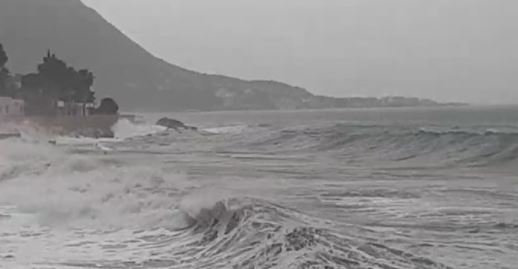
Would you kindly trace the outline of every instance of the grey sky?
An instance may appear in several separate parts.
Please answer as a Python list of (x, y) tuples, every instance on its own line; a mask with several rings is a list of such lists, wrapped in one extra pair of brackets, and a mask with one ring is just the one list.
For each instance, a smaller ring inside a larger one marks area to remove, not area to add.
[(465, 101), (479, 103), (518, 103), (518, 1), (514, 0), (82, 0), (88, 5), (94, 8), (124, 32), (154, 54), (172, 63), (201, 72), (216, 73), (250, 79), (273, 79), (304, 87), (315, 93), (339, 96), (359, 95), (364, 96), (401, 95), (428, 97), (440, 100)]

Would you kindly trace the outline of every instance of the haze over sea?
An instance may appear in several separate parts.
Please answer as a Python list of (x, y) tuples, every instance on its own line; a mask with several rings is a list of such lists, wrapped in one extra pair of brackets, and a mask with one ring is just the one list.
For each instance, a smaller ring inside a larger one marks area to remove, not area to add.
[(167, 115), (199, 128), (199, 131), (168, 131), (152, 124), (164, 114), (142, 114), (138, 123), (122, 120), (113, 128), (118, 138), (101, 140), (59, 137), (55, 146), (47, 142), (50, 138), (31, 130), (24, 130), (21, 138), (0, 140), (0, 268), (338, 268), (447, 268), (512, 269), (518, 265), (518, 107), (445, 107), (306, 111), (194, 112)]

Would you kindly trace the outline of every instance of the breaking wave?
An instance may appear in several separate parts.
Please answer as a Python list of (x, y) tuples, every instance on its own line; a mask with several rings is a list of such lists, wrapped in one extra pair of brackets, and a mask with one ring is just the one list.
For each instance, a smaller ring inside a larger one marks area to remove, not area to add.
[[(29, 143), (18, 141), (0, 141), (1, 152), (0, 157), (0, 184), (0, 204), (16, 205), (21, 212), (34, 215), (43, 225), (107, 227), (144, 227), (165, 224), (171, 225), (171, 216), (181, 216), (177, 208), (182, 194), (195, 185), (188, 182), (182, 174), (166, 172), (155, 167), (149, 167), (145, 165), (133, 166), (125, 165), (123, 161), (106, 157), (97, 157), (86, 154), (76, 154), (45, 143)], [(184, 220), (180, 217), (178, 225)]]
[[(172, 268), (284, 268), (419, 268), (427, 269), (448, 267), (424, 257), (416, 256), (380, 243), (364, 240), (352, 234), (342, 234), (327, 228), (322, 228), (312, 224), (308, 215), (301, 218), (301, 213), (262, 200), (241, 198), (216, 202), (213, 206), (201, 209), (195, 216), (189, 216), (191, 227), (172, 238), (162, 238), (153, 243), (158, 245), (169, 240), (180, 240), (174, 248), (168, 249), (168, 260), (162, 260), (162, 265)], [(143, 268), (150, 264), (161, 260), (143, 261)]]
[[(378, 242), (361, 238), (352, 229), (350, 234), (339, 233), (308, 215), (258, 198), (241, 197), (234, 194), (221, 194), (208, 197), (207, 193), (198, 194), (192, 190), (204, 187), (188, 180), (180, 174), (147, 166), (130, 166), (123, 164), (124, 160), (113, 159), (108, 156), (98, 156), (73, 154), (62, 148), (43, 143), (39, 144), (16, 141), (2, 142), (0, 177), (0, 204), (16, 205), (19, 212), (33, 216), (40, 225), (56, 228), (63, 227), (78, 229), (97, 229), (112, 231), (132, 229), (135, 242), (145, 242), (148, 249), (153, 250), (154, 257), (132, 262), (119, 263), (107, 261), (97, 264), (94, 268), (146, 268), (151, 267), (184, 268), (229, 268), (229, 264), (235, 268), (448, 268), (442, 264), (390, 247)], [(66, 262), (66, 266), (89, 267), (81, 262)], [(134, 250), (141, 252), (142, 245)]]

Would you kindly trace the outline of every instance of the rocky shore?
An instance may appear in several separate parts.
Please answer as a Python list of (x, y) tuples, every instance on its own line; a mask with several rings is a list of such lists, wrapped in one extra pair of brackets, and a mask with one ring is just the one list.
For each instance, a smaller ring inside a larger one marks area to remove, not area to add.
[(197, 127), (190, 126), (186, 125), (182, 122), (177, 120), (166, 117), (163, 117), (156, 122), (156, 125), (160, 126), (165, 127), (168, 129), (181, 130), (192, 130), (196, 131), (197, 129)]

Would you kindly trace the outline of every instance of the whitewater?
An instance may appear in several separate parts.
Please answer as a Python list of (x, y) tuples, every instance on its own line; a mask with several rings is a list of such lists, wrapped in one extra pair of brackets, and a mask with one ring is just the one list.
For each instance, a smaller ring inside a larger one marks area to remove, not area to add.
[[(140, 114), (138, 124), (123, 119), (112, 128), (117, 138), (100, 140), (68, 137), (50, 137), (33, 130), (21, 130), (22, 137), (0, 140), (0, 268), (97, 268), (317, 268), (430, 269), (449, 268), (518, 269), (518, 107), (445, 107), (439, 108), (351, 109), (345, 110), (301, 111), (195, 112), (167, 114)], [(153, 124), (161, 116), (168, 116), (198, 127), (198, 131), (167, 130)]]

